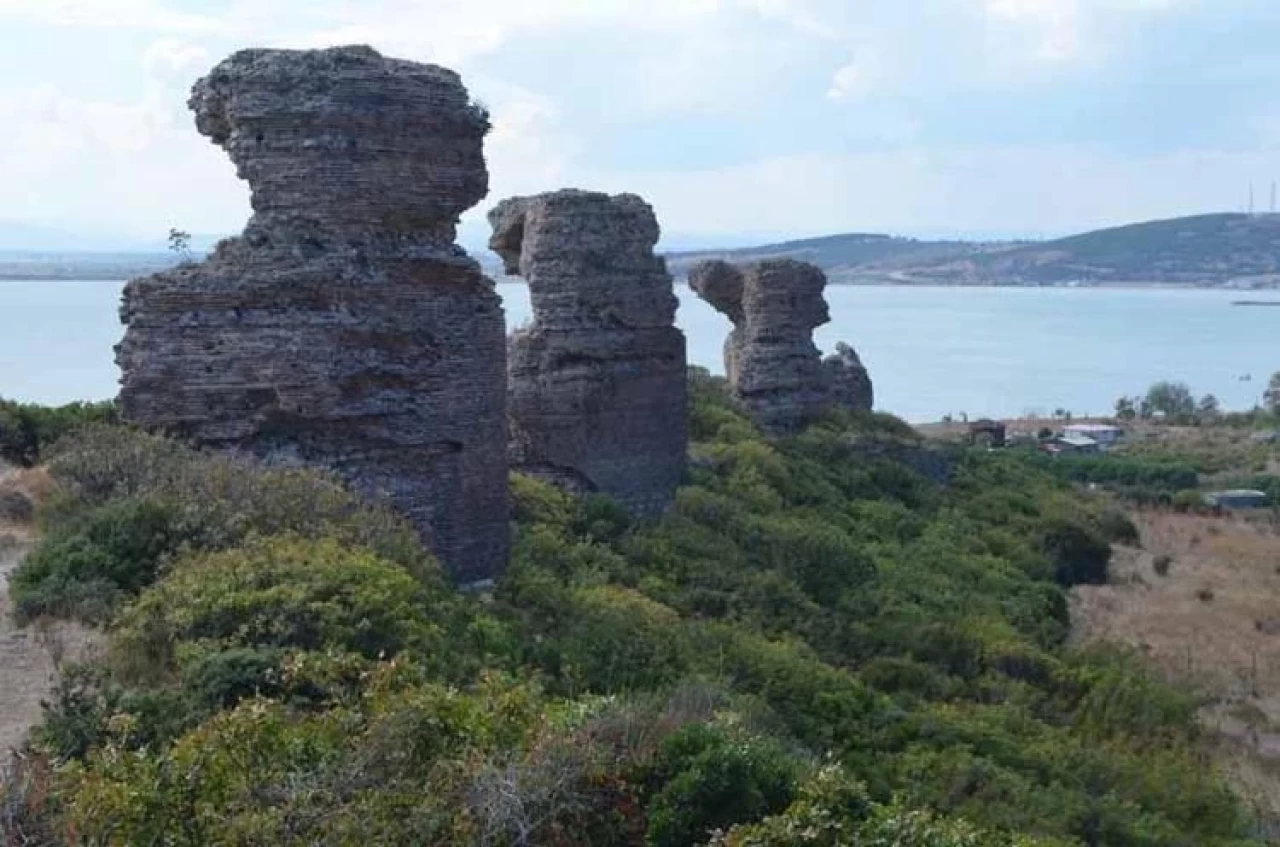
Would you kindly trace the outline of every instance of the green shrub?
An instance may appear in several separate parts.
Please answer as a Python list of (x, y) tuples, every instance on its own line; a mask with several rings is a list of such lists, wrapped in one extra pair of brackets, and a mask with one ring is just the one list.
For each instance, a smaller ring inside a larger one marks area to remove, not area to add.
[(81, 427), (91, 424), (117, 424), (119, 419), (118, 411), (112, 401), (96, 403), (74, 403), (59, 407), (45, 407), (0, 399), (0, 461), (27, 467), (37, 464), (49, 447), (63, 437)]
[(1046, 553), (1051, 557), (1055, 570), (1055, 578), (1059, 585), (1066, 587), (1085, 584), (1103, 584), (1107, 581), (1111, 552), (1109, 544), (1089, 528), (1080, 524), (1062, 520), (1050, 520), (1043, 530), (1041, 542)]
[(184, 540), (177, 506), (143, 499), (124, 499), (105, 503), (51, 528), (13, 574), (10, 581), (18, 619), (29, 620), (41, 615), (72, 616), (92, 621), (106, 620), (118, 600), (153, 582), (166, 556), (178, 549)]
[(236, 545), (251, 534), (270, 535), (293, 533), (314, 538), (325, 536), (368, 549), (415, 572), (423, 579), (440, 580), (439, 572), (411, 525), (386, 504), (372, 503), (347, 490), (335, 476), (313, 469), (269, 468), (246, 457), (223, 453), (203, 453), (163, 438), (121, 428), (88, 427), (59, 443), (49, 456), (48, 467), (55, 483), (54, 497), (44, 513), (45, 522), (54, 526), (67, 516), (109, 500), (138, 498), (173, 504), (181, 509), (184, 532), (196, 549), (223, 549)]
[(706, 841), (714, 830), (755, 821), (786, 808), (793, 798), (802, 767), (774, 742), (750, 738), (736, 738), (716, 727), (694, 726), (676, 732), (663, 743), (656, 766), (662, 784), (650, 803), (646, 843), (655, 847), (681, 847)]
[(113, 639), (115, 652), (131, 656), (169, 657), (182, 642), (209, 642), (223, 649), (302, 650), (338, 649), (373, 659), (409, 650), (422, 660), (442, 665), (449, 661), (440, 623), (432, 620), (432, 612), (447, 614), (450, 599), (431, 592), (404, 569), (365, 550), (348, 547), (332, 539), (313, 541), (295, 537), (252, 539), (241, 548), (187, 556), (176, 562), (171, 571), (118, 616)]

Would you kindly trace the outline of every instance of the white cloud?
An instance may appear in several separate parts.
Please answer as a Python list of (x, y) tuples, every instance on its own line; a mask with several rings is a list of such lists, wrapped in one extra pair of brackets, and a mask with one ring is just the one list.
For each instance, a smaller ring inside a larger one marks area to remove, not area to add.
[(211, 65), (210, 52), (203, 46), (172, 37), (166, 37), (153, 42), (144, 54), (143, 65), (146, 71), (153, 74), (164, 73), (180, 74), (189, 77), (193, 74), (201, 73)]
[(826, 94), (827, 98), (834, 101), (845, 101), (865, 96), (872, 90), (876, 68), (875, 58), (868, 56), (861, 56), (854, 58), (837, 69), (833, 75), (830, 87)]
[(993, 30), (994, 44), (1016, 56), (1023, 54), (1042, 61), (1059, 62), (1076, 58), (1083, 48), (1079, 5), (1077, 0), (985, 0), (985, 9)]
[[(196, 231), (238, 230), (247, 215), (247, 192), (223, 154), (195, 133), (184, 104), (190, 84), (220, 56), (250, 44), (297, 47), (366, 42), (389, 54), (452, 65), (492, 108), (495, 128), (486, 145), (494, 198), (566, 185), (637, 191), (653, 197), (669, 230), (821, 231), (844, 228), (901, 228), (953, 221), (967, 229), (998, 228), (1014, 220), (1035, 228), (1066, 228), (1143, 213), (1211, 208), (1221, 188), (1201, 173), (1229, 182), (1248, 169), (1240, 157), (1126, 160), (1099, 150), (990, 146), (951, 151), (922, 145), (929, 134), (915, 103), (955, 92), (996, 98), (1017, 87), (1049, 83), (1114, 55), (1150, 16), (1194, 0), (913, 0), (909, 5), (866, 0), (221, 0), (203, 15), (177, 11), (176, 0), (0, 0), (0, 17), (47, 25), (131, 29), (137, 80), (120, 79), (116, 94), (80, 94), (72, 82), (15, 90), (16, 80), (0, 81), (0, 183), (32, 217), (117, 222), (141, 232), (163, 232), (170, 224)], [(750, 127), (768, 121), (785, 127), (798, 107), (810, 121), (783, 156), (786, 138), (730, 151), (736, 167), (687, 169), (708, 154), (685, 157), (687, 115), (700, 124)], [(661, 142), (665, 171), (639, 169), (611, 157), (609, 135), (635, 128)], [(826, 156), (832, 137), (889, 152)], [(825, 138), (813, 141), (815, 115), (831, 115)], [(1256, 131), (1275, 143), (1277, 121), (1259, 119)], [(541, 60), (555, 73), (525, 79), (521, 72)], [(822, 108), (820, 93), (850, 109)], [(574, 44), (589, 58), (575, 62)], [(125, 32), (100, 34), (125, 42)], [(45, 49), (49, 62), (66, 62)]]
[(191, 31), (214, 32), (225, 28), (218, 20), (209, 16), (176, 11), (168, 8), (153, 0), (0, 0), (0, 18), (9, 17), (44, 25), (113, 28), (128, 28), (180, 32)]
[(1058, 146), (990, 146), (943, 150), (921, 147), (843, 156), (783, 156), (732, 167), (690, 172), (634, 172), (601, 181), (610, 190), (630, 189), (645, 195), (656, 207), (665, 230), (725, 233), (765, 231), (798, 235), (845, 231), (909, 231), (920, 228), (1007, 232), (1012, 226), (1027, 231), (1066, 232), (1136, 220), (1232, 209), (1250, 176), (1280, 172), (1280, 150), (1260, 154), (1210, 150), (1147, 156), (1122, 156), (1096, 147)]
[(574, 162), (581, 150), (580, 142), (566, 130), (556, 106), (549, 100), (526, 90), (481, 81), (475, 87), (492, 111), (494, 127), (485, 144), (486, 159), (491, 177), (490, 201), (511, 195), (536, 193), (559, 188), (572, 178)]

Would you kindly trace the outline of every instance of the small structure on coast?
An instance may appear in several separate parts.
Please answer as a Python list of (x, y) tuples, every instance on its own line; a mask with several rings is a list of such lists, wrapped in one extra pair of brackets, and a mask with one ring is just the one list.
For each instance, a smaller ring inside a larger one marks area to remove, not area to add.
[(387, 498), (410, 518), (455, 580), (466, 584), (493, 577), (505, 566), (509, 548), (505, 325), (500, 299), (474, 260), (455, 244), (457, 219), (486, 195), (489, 181), (481, 144), (490, 127), (486, 111), (472, 101), (457, 74), (442, 67), (386, 58), (366, 46), (320, 50), (244, 50), (223, 61), (195, 85), (190, 101), (199, 131), (226, 151), (251, 189), (254, 214), (242, 236), (222, 242), (207, 260), (129, 282), (120, 314), (128, 329), (116, 355), (122, 374), (119, 402), (126, 420), (213, 447), (241, 449), (277, 463), (303, 463), (333, 469), (360, 492)]
[(1090, 423), (1075, 423), (1066, 425), (1063, 429), (1064, 436), (1090, 439), (1098, 445), (1101, 449), (1106, 450), (1118, 444), (1124, 436), (1124, 430), (1120, 427), (1112, 424)]
[(1270, 498), (1266, 492), (1255, 490), (1238, 489), (1207, 493), (1204, 500), (1211, 506), (1227, 509), (1253, 509), (1264, 508), (1270, 505)]
[(986, 446), (990, 448), (1004, 448), (1008, 442), (1006, 425), (1002, 422), (990, 419), (982, 419), (968, 424), (968, 437), (970, 444)]
[(843, 345), (824, 361), (812, 338), (814, 329), (830, 321), (828, 307), (823, 294), (827, 280), (821, 269), (809, 263), (777, 258), (739, 267), (720, 260), (703, 262), (690, 270), (689, 285), (699, 296), (727, 317), (734, 324), (724, 348), (725, 370), (732, 396), (741, 408), (767, 433), (781, 435), (796, 432), (834, 406), (868, 412), (873, 406), (872, 382), (853, 348)]
[(670, 504), (684, 473), (687, 452), (686, 341), (673, 322), (678, 304), (664, 260), (653, 253), (660, 231), (653, 209), (636, 195), (567, 190), (505, 200), (488, 214), (494, 232), (489, 246), (503, 259), (507, 273), (523, 276), (529, 287), (533, 311), (532, 324), (513, 333), (509, 340), (509, 403), (512, 467), (577, 492), (600, 492), (612, 496), (635, 515), (657, 515)]

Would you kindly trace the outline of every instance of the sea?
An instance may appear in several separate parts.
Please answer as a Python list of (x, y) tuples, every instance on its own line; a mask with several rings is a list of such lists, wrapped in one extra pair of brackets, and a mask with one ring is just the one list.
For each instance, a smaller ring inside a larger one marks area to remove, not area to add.
[[(856, 348), (874, 381), (877, 408), (916, 423), (953, 418), (1043, 416), (1062, 409), (1078, 416), (1109, 414), (1120, 395), (1142, 393), (1155, 380), (1185, 381), (1197, 395), (1214, 393), (1225, 410), (1246, 410), (1259, 402), (1271, 373), (1280, 371), (1280, 309), (1232, 305), (1239, 298), (1280, 300), (1280, 296), (1215, 290), (977, 287), (876, 287), (828, 286), (831, 321), (816, 331), (815, 342), (826, 353), (842, 340)], [(112, 351), (124, 332), (118, 320), (121, 281), (0, 281), (0, 397), (45, 404), (114, 397), (118, 378)], [(677, 322), (687, 336), (690, 362), (720, 373), (728, 321), (680, 285)], [(521, 283), (499, 283), (510, 328), (530, 320), (528, 289)]]

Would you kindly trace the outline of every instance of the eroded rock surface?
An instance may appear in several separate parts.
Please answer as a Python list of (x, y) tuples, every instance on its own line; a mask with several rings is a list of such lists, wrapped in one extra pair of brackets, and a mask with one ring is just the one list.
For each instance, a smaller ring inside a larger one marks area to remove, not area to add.
[(128, 328), (116, 356), (123, 373), (120, 401), (125, 418), (146, 427), (175, 432), (207, 445), (247, 450), (271, 460), (319, 464), (336, 470), (362, 492), (387, 496), (411, 517), (454, 578), (466, 583), (495, 575), (505, 564), (508, 546), (505, 325), (499, 298), (475, 261), (454, 244), (457, 217), (488, 192), (482, 141), (490, 124), (454, 72), (439, 67), (385, 58), (367, 47), (311, 51), (247, 50), (231, 56), (195, 85), (190, 102), (200, 131), (226, 150), (252, 191), (253, 216), (242, 237), (224, 241), (206, 261), (134, 281), (127, 286), (120, 315)]
[(660, 231), (652, 209), (640, 197), (568, 190), (535, 196), (507, 199), (491, 211), (492, 249), (502, 257), (508, 273), (522, 275), (529, 285), (533, 310), (533, 324), (514, 333), (509, 342), (511, 453), (514, 467), (576, 491), (598, 491), (612, 496), (635, 514), (652, 515), (666, 509), (682, 476), (687, 452), (685, 338), (673, 323), (678, 303), (664, 261), (653, 253)]
[(873, 385), (868, 372), (854, 349), (844, 342), (837, 342), (834, 354), (827, 356), (823, 361), (830, 393), (830, 401), (838, 407), (858, 411), (871, 411), (874, 404), (874, 394)]
[(835, 354), (824, 360), (812, 340), (813, 330), (829, 321), (829, 313), (823, 293), (827, 278), (814, 264), (779, 258), (739, 267), (720, 260), (701, 263), (690, 271), (690, 287), (734, 324), (724, 348), (726, 375), (736, 401), (761, 428), (774, 435), (795, 432), (833, 406), (862, 410), (871, 409), (872, 388), (869, 376), (852, 347), (840, 343)]

